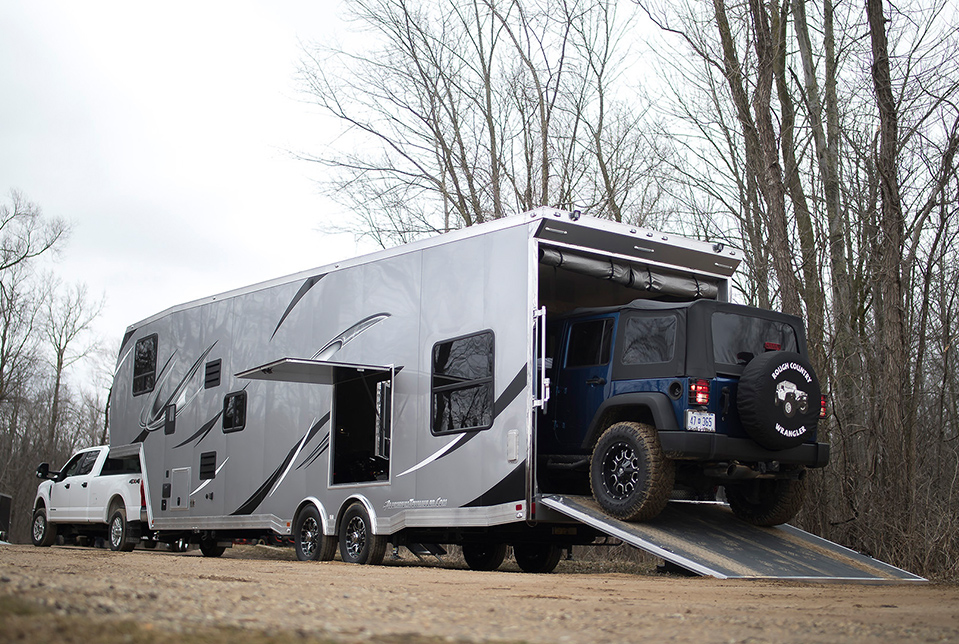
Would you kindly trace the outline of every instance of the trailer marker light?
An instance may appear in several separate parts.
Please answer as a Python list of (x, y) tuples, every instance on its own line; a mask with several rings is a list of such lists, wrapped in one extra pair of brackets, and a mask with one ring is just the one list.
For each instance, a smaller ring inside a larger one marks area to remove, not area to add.
[(708, 380), (691, 380), (689, 384), (689, 404), (696, 405), (702, 405), (704, 406), (709, 404), (709, 390), (710, 384)]

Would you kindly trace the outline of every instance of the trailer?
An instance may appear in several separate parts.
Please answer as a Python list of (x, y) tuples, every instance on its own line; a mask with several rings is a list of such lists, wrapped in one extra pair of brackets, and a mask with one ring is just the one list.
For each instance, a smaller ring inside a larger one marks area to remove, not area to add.
[[(610, 519), (653, 519), (680, 490), (706, 496), (722, 485), (736, 515), (760, 526), (786, 522), (800, 507), (804, 469), (828, 463), (828, 445), (816, 441), (820, 390), (805, 354), (804, 330), (799, 319), (728, 304), (731, 277), (742, 258), (736, 250), (547, 207), (173, 307), (127, 328), (120, 350), (111, 400), (111, 445), (140, 446), (148, 532), (161, 541), (190, 540), (214, 557), (235, 539), (268, 534), (292, 537), (299, 559), (330, 560), (378, 564), (388, 543), (436, 553), (446, 544), (459, 544), (471, 569), (498, 568), (509, 545), (523, 571), (552, 571), (563, 549), (611, 534), (609, 525), (568, 512), (565, 501), (589, 486)], [(716, 332), (760, 342), (707, 360), (698, 354), (713, 350), (712, 332), (693, 332), (714, 319)], [(674, 345), (664, 358), (658, 331)], [(661, 368), (677, 369), (668, 377), (648, 378)]]

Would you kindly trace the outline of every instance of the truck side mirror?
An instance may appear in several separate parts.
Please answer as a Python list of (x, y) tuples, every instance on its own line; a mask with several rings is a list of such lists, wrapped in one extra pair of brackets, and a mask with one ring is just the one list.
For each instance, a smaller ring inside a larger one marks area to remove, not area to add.
[(38, 467), (36, 471), (36, 476), (40, 479), (45, 479), (49, 478), (49, 464), (43, 461)]

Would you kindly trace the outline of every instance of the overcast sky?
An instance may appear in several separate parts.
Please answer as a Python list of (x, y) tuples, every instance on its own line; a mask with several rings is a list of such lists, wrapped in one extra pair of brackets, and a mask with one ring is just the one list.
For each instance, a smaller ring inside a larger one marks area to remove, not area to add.
[(344, 37), (344, 26), (335, 15), (336, 0), (301, 0), (208, 2), (120, 2), (60, 0), (0, 0), (0, 195), (9, 204), (9, 190), (16, 188), (48, 214), (71, 221), (74, 231), (55, 270), (67, 281), (85, 281), (93, 297), (106, 296), (107, 306), (96, 328), (117, 344), (126, 326), (178, 303), (332, 262), (373, 248), (356, 244), (350, 235), (329, 235), (318, 231), (336, 217), (337, 207), (317, 193), (317, 167), (292, 158), (288, 150), (314, 151), (331, 138), (330, 124), (299, 99), (294, 80), (301, 42)]

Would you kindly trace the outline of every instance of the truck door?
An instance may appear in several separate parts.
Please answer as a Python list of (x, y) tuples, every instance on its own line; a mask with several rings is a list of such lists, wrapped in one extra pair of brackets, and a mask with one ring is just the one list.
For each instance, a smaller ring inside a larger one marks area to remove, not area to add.
[(73, 458), (62, 471), (63, 475), (62, 479), (54, 483), (51, 492), (51, 517), (58, 521), (89, 521), (89, 490), (90, 476), (100, 451), (95, 450), (80, 453)]
[(556, 391), (557, 395), (554, 425), (557, 442), (564, 447), (573, 448), (579, 447), (585, 439), (590, 424), (597, 409), (607, 396), (610, 377), (610, 359), (616, 319), (613, 315), (575, 320), (569, 323), (566, 330), (562, 363), (557, 373)]

